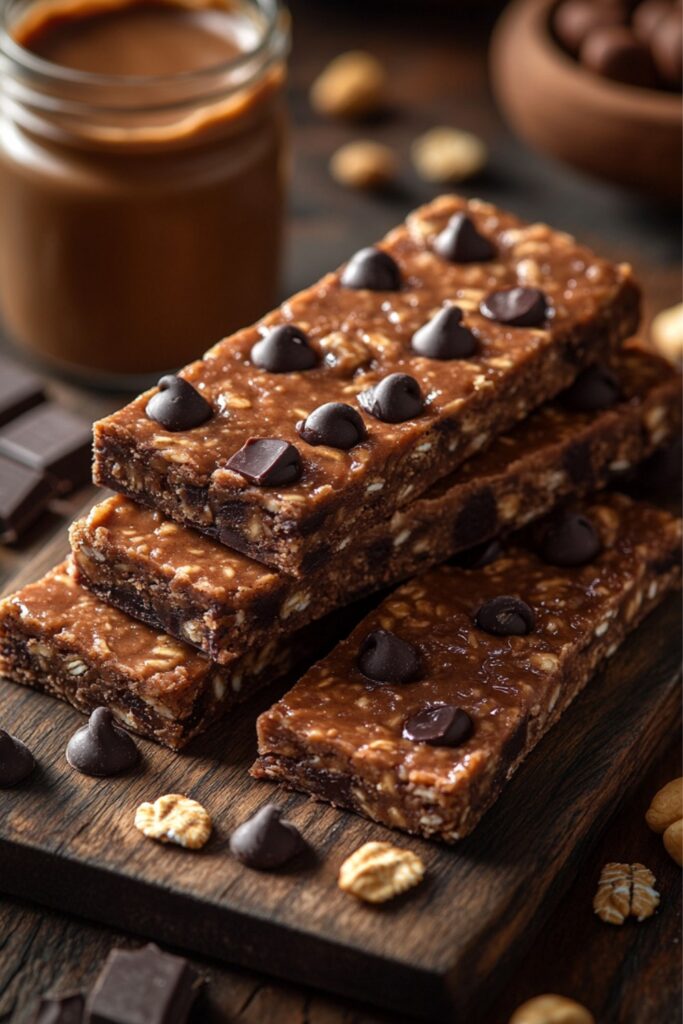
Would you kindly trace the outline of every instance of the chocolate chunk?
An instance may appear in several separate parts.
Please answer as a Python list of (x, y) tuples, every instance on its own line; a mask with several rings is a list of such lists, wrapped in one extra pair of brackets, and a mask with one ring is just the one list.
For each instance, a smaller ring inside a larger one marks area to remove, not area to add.
[(0, 431), (0, 452), (33, 469), (49, 476), (60, 493), (66, 493), (90, 479), (90, 469), (92, 434), (91, 423), (51, 403), (43, 403), (3, 427)]
[(57, 996), (41, 998), (40, 1003), (32, 1024), (82, 1024), (85, 1005), (85, 1000), (82, 992), (73, 992)]
[(284, 865), (306, 848), (306, 843), (294, 825), (281, 819), (282, 810), (274, 805), (268, 804), (237, 828), (230, 838), (230, 850), (239, 861), (249, 867), (259, 870), (270, 870)]
[(548, 314), (548, 306), (545, 294), (536, 288), (518, 286), (513, 288), (491, 292), (480, 304), (480, 312), (489, 319), (512, 326), (527, 327), (539, 326), (545, 322)]
[(474, 545), (495, 533), (498, 520), (498, 514), (496, 497), (490, 487), (483, 487), (473, 493), (457, 516), (455, 521), (453, 535), (454, 544), (459, 548), (468, 548)]
[(488, 633), (501, 636), (518, 635), (526, 635), (534, 629), (535, 623), (535, 616), (533, 610), (517, 596), (501, 595), (485, 602), (479, 609), (475, 617), (475, 623), (477, 627)]
[(178, 1024), (185, 1024), (202, 981), (186, 959), (163, 952), (153, 943), (136, 950), (112, 949), (87, 1001), (86, 1018), (89, 1024)]
[(666, 84), (673, 88), (680, 88), (683, 77), (683, 22), (680, 8), (672, 10), (654, 26), (649, 42), (651, 51), (658, 73)]
[(30, 775), (35, 766), (35, 761), (31, 753), (24, 743), (0, 728), (0, 788), (10, 787), (22, 781)]
[(584, 515), (566, 510), (564, 510), (550, 517), (540, 528), (539, 553), (544, 560), (550, 564), (566, 567), (579, 566), (591, 561), (600, 553), (602, 546), (598, 532), (589, 518)]
[(273, 438), (251, 438), (226, 462), (226, 468), (238, 473), (250, 482), (258, 486), (270, 487), (287, 485), (296, 482), (302, 475), (303, 467), (299, 452), (295, 446), (285, 441)]
[(71, 767), (86, 775), (101, 777), (111, 776), (124, 771), (136, 764), (139, 758), (138, 750), (131, 736), (116, 725), (111, 711), (103, 706), (92, 711), (88, 724), (77, 731), (70, 740), (66, 749), (66, 758)]
[(581, 45), (589, 33), (599, 27), (624, 23), (625, 13), (623, 6), (618, 3), (612, 3), (607, 0), (566, 0), (557, 7), (554, 15), (553, 26), (557, 37), (564, 47), (576, 56)]
[(563, 392), (560, 398), (563, 405), (570, 410), (580, 412), (593, 412), (609, 408), (616, 404), (620, 398), (619, 385), (617, 379), (611, 371), (605, 367), (594, 365), (582, 371), (571, 386)]
[(200, 393), (187, 381), (183, 378), (172, 375), (165, 375), (158, 382), (159, 391), (147, 402), (145, 412), (148, 417), (170, 431), (175, 432), (190, 430), (208, 421), (213, 415), (212, 407)]
[(28, 528), (46, 507), (54, 489), (52, 483), (42, 474), (0, 454), (0, 543), (12, 543)]
[(368, 389), (357, 396), (358, 402), (364, 410), (374, 417), (384, 422), (399, 423), (419, 416), (423, 409), (424, 401), (419, 384), (412, 376), (399, 373), (394, 373), (387, 376), (372, 388)]
[(435, 746), (455, 747), (463, 743), (473, 734), (473, 723), (471, 717), (463, 710), (452, 705), (441, 705), (425, 708), (408, 718), (404, 724), (402, 732), (403, 738), (416, 742), (422, 742)]
[(304, 371), (311, 369), (319, 363), (318, 355), (310, 345), (307, 335), (295, 325), (283, 324), (268, 330), (263, 338), (252, 347), (250, 357), (254, 365), (273, 373)]
[(346, 404), (338, 402), (330, 402), (318, 407), (305, 419), (297, 422), (296, 429), (305, 442), (313, 446), (324, 445), (343, 450), (349, 450), (366, 438), (367, 434), (363, 421), (357, 410)]
[(479, 233), (471, 219), (465, 213), (458, 213), (451, 217), (446, 227), (436, 237), (433, 243), (434, 250), (444, 259), (457, 263), (485, 262), (493, 259), (496, 255), (496, 249), (490, 241)]
[(396, 291), (400, 289), (402, 284), (400, 271), (394, 259), (387, 253), (375, 247), (367, 247), (357, 252), (347, 264), (341, 276), (341, 282), (342, 286), (350, 289), (359, 290), (365, 289), (375, 291)]
[(625, 26), (614, 25), (598, 28), (589, 33), (582, 44), (579, 53), (579, 59), (585, 67), (602, 76), (625, 84), (654, 89), (657, 83), (657, 73), (651, 53), (647, 46), (637, 38), (630, 29)]
[(44, 401), (45, 396), (41, 381), (33, 374), (16, 363), (5, 359), (0, 359), (0, 426), (17, 417), (22, 413)]
[(480, 569), (496, 561), (503, 554), (504, 549), (500, 541), (496, 538), (475, 546), (454, 556), (448, 563), (463, 569), (470, 570)]
[(379, 629), (373, 631), (366, 636), (361, 645), (358, 658), (358, 666), (363, 675), (375, 682), (401, 684), (415, 681), (422, 677), (422, 661), (418, 648), (387, 630)]
[(447, 305), (413, 335), (411, 344), (414, 351), (427, 358), (445, 360), (468, 358), (474, 354), (479, 344), (473, 332), (461, 324), (462, 312), (457, 306)]

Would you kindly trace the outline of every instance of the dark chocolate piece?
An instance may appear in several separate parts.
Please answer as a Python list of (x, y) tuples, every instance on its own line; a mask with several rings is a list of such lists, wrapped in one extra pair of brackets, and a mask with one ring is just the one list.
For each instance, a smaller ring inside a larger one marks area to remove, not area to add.
[(13, 361), (0, 358), (0, 426), (43, 401), (45, 396), (41, 381), (32, 373)]
[(0, 429), (0, 452), (33, 469), (48, 475), (54, 480), (56, 488), (63, 494), (89, 481), (92, 437), (92, 425), (80, 417), (51, 403), (43, 403)]
[(594, 365), (583, 370), (572, 385), (561, 394), (561, 402), (568, 409), (579, 412), (592, 412), (610, 408), (618, 402), (620, 396), (618, 382), (611, 370), (599, 365)]
[(289, 822), (281, 820), (282, 810), (274, 805), (268, 804), (237, 828), (230, 838), (230, 850), (239, 861), (249, 867), (259, 870), (271, 870), (286, 864), (306, 848), (306, 844), (296, 827)]
[(336, 402), (330, 402), (318, 407), (305, 419), (297, 422), (296, 429), (305, 442), (313, 446), (324, 445), (343, 450), (349, 450), (366, 438), (367, 434), (363, 421), (357, 410), (347, 404)]
[(501, 595), (485, 602), (476, 613), (475, 620), (477, 627), (490, 634), (501, 636), (519, 636), (526, 635), (534, 629), (535, 623), (535, 616), (533, 610), (523, 601), (519, 597), (510, 595)]
[(415, 742), (422, 742), (435, 746), (455, 747), (466, 741), (472, 734), (474, 726), (471, 717), (463, 710), (452, 705), (438, 705), (420, 710), (407, 719), (403, 726), (402, 737)]
[(163, 952), (153, 943), (136, 950), (112, 949), (87, 1001), (86, 1021), (90, 1024), (185, 1024), (201, 983), (200, 978), (186, 959)]
[(34, 757), (24, 743), (0, 728), (0, 788), (10, 787), (22, 781), (30, 775), (35, 766)]
[(293, 483), (300, 478), (303, 470), (302, 462), (297, 447), (287, 442), (272, 438), (252, 438), (247, 441), (245, 445), (228, 460), (226, 467), (241, 475), (250, 482), (258, 486), (282, 486)]
[(427, 358), (446, 360), (468, 358), (474, 354), (478, 346), (477, 339), (471, 330), (462, 325), (462, 311), (457, 306), (447, 305), (413, 335), (411, 345), (414, 351)]
[(567, 510), (563, 510), (547, 519), (540, 529), (539, 553), (544, 560), (550, 564), (564, 567), (579, 566), (591, 561), (600, 553), (602, 546), (598, 532), (588, 516)]
[(584, 39), (579, 52), (579, 59), (584, 66), (600, 75), (624, 84), (654, 89), (657, 83), (657, 74), (650, 50), (626, 26), (614, 25), (595, 29)]
[(517, 287), (492, 292), (480, 303), (480, 312), (489, 319), (512, 326), (527, 327), (541, 326), (545, 321), (548, 314), (548, 309), (546, 296), (540, 289), (529, 287)]
[(301, 329), (291, 324), (283, 324), (268, 330), (264, 337), (252, 347), (250, 356), (253, 364), (272, 373), (283, 373), (309, 370), (316, 366), (319, 360), (317, 354), (310, 346), (308, 337)]
[(139, 759), (138, 750), (131, 736), (122, 729), (116, 726), (112, 713), (108, 708), (100, 707), (92, 712), (88, 724), (78, 730), (71, 738), (66, 749), (66, 758), (71, 767), (86, 775), (101, 777), (115, 775), (132, 767)]
[(496, 254), (496, 249), (490, 241), (479, 233), (471, 219), (465, 213), (458, 213), (451, 217), (447, 225), (436, 237), (433, 243), (434, 250), (444, 259), (457, 263), (485, 262), (493, 259)]
[(351, 259), (346, 266), (341, 276), (341, 283), (343, 287), (356, 290), (389, 291), (396, 291), (400, 289), (402, 284), (400, 271), (395, 261), (387, 252), (372, 246), (360, 250)]
[(424, 406), (424, 401), (419, 384), (414, 378), (406, 374), (394, 373), (386, 377), (373, 387), (359, 394), (358, 401), (362, 408), (372, 416), (384, 422), (393, 423), (403, 422), (418, 417)]
[(159, 391), (147, 402), (146, 411), (147, 416), (171, 432), (187, 431), (207, 422), (213, 415), (212, 407), (200, 393), (187, 381), (180, 377), (172, 375), (165, 375), (158, 382)]
[(42, 997), (36, 1015), (33, 1020), (33, 1024), (82, 1024), (85, 1005), (85, 1000), (82, 992), (72, 992), (61, 995)]
[(358, 658), (358, 666), (363, 675), (374, 682), (387, 683), (406, 683), (418, 680), (422, 675), (422, 660), (418, 649), (392, 632), (379, 628), (368, 634), (361, 645)]
[(53, 492), (53, 485), (44, 475), (0, 454), (0, 543), (13, 543), (33, 522), (45, 508)]

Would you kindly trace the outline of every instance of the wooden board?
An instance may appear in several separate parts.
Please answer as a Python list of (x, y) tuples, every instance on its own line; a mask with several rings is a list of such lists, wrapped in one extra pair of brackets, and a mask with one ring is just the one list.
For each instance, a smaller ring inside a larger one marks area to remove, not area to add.
[[(451, 849), (393, 833), (356, 817), (251, 780), (245, 772), (254, 757), (254, 718), (277, 694), (272, 690), (194, 743), (186, 753), (174, 754), (142, 741), (143, 765), (125, 778), (90, 780), (67, 768), (63, 747), (83, 717), (63, 703), (4, 683), (0, 691), (1, 725), (30, 742), (41, 770), (19, 788), (0, 792), (0, 886), (4, 891), (208, 955), (433, 1020), (468, 1021), (500, 989), (534, 935), (577, 872), (583, 856), (625, 794), (666, 746), (678, 712), (678, 602), (673, 598), (646, 621), (540, 745), (471, 838)], [(337, 890), (335, 880), (340, 862), (362, 842), (388, 837), (420, 853), (428, 868), (428, 881), (418, 889), (383, 908), (367, 908)], [(316, 854), (278, 874), (251, 873), (229, 857), (229, 832), (259, 805), (274, 798), (309, 839)], [(205, 851), (193, 853), (147, 841), (133, 827), (134, 810), (140, 802), (174, 790), (199, 799), (213, 814), (217, 831)], [(13, 583), (37, 576), (64, 554), (65, 542), (60, 538)]]

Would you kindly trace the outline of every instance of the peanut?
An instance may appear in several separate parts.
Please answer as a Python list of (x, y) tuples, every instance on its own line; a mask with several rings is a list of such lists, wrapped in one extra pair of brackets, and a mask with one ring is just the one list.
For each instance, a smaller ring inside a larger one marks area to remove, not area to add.
[(650, 330), (650, 336), (653, 344), (659, 354), (673, 363), (679, 365), (683, 362), (683, 302), (662, 311), (653, 319)]
[(551, 994), (545, 994), (533, 998), (526, 1002), (518, 1008), (510, 1019), (509, 1024), (595, 1024), (594, 1017), (584, 1006), (573, 1000), (562, 996)]
[(663, 841), (665, 848), (669, 854), (679, 866), (683, 866), (683, 820), (680, 819), (668, 826), (663, 835)]
[(332, 157), (330, 163), (330, 173), (338, 183), (348, 187), (369, 190), (381, 188), (391, 183), (397, 176), (397, 160), (392, 150), (387, 146), (370, 141), (360, 140), (348, 143), (337, 150)]
[(671, 824), (683, 818), (683, 777), (670, 781), (656, 793), (646, 813), (645, 818), (648, 825), (655, 832), (664, 833)]
[(472, 177), (483, 169), (487, 159), (487, 149), (482, 140), (471, 133), (447, 127), (436, 127), (414, 140), (411, 149), (411, 158), (417, 172), (426, 181), (438, 184), (458, 183)]
[(361, 118), (377, 111), (384, 102), (387, 76), (382, 64), (371, 54), (359, 50), (344, 53), (335, 58), (322, 72), (314, 82), (310, 91), (310, 103), (318, 113), (328, 116), (349, 119)]

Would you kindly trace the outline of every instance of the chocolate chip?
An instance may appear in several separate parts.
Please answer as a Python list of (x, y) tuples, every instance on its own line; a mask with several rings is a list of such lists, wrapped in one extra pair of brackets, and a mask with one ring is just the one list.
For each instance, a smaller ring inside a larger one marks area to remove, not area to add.
[(374, 417), (384, 422), (399, 423), (419, 416), (423, 409), (424, 401), (419, 384), (412, 376), (399, 373), (394, 373), (387, 376), (372, 388), (368, 389), (357, 396), (358, 402), (364, 410)]
[(517, 596), (501, 595), (485, 602), (479, 609), (475, 617), (475, 623), (477, 627), (488, 633), (501, 636), (518, 635), (526, 635), (534, 629), (535, 623), (535, 616), (533, 610)]
[(396, 291), (400, 289), (402, 284), (400, 271), (396, 263), (390, 255), (384, 251), (373, 247), (367, 247), (357, 252), (347, 264), (341, 276), (341, 285), (347, 288), (357, 290), (365, 289), (375, 291)]
[(42, 997), (34, 1018), (32, 1018), (33, 1024), (82, 1024), (85, 1007), (85, 1000), (82, 992), (72, 992), (56, 996)]
[(452, 705), (441, 705), (424, 708), (407, 719), (403, 726), (402, 734), (404, 739), (436, 746), (454, 747), (464, 743), (473, 733), (473, 723), (471, 717), (463, 710)]
[(66, 758), (71, 767), (84, 774), (97, 777), (105, 777), (117, 774), (130, 768), (137, 763), (139, 756), (138, 750), (131, 736), (115, 724), (112, 713), (108, 708), (99, 707), (91, 713), (88, 724), (78, 730), (71, 738), (66, 749)]
[(496, 497), (492, 489), (488, 486), (475, 490), (457, 516), (454, 524), (453, 541), (456, 548), (468, 548), (474, 545), (495, 533), (498, 521), (498, 514)]
[(190, 430), (202, 424), (211, 418), (213, 414), (212, 407), (200, 393), (187, 381), (183, 378), (172, 375), (165, 375), (158, 382), (159, 391), (147, 402), (145, 412), (148, 417), (170, 431), (174, 432)]
[(411, 344), (414, 351), (427, 358), (445, 360), (468, 358), (474, 354), (478, 346), (477, 340), (473, 332), (461, 324), (462, 312), (457, 306), (447, 305), (413, 335)]
[(597, 28), (589, 33), (582, 43), (579, 53), (579, 59), (585, 67), (604, 77), (626, 84), (648, 88), (655, 87), (657, 83), (657, 74), (652, 56), (647, 46), (635, 37), (632, 31), (625, 26), (614, 25)]
[(303, 466), (297, 447), (287, 442), (273, 438), (251, 438), (226, 462), (226, 468), (238, 473), (255, 485), (268, 487), (287, 485), (295, 482), (302, 476)]
[(418, 648), (387, 630), (379, 629), (373, 631), (366, 636), (361, 645), (358, 658), (358, 666), (363, 675), (374, 682), (399, 684), (415, 681), (422, 676), (422, 661)]
[(436, 237), (433, 243), (434, 250), (444, 259), (457, 263), (485, 262), (494, 258), (496, 254), (496, 249), (490, 241), (479, 233), (471, 219), (465, 213), (458, 213), (451, 217), (446, 227)]
[(311, 348), (307, 335), (299, 328), (290, 324), (283, 324), (270, 329), (266, 335), (251, 348), (250, 358), (254, 365), (273, 373), (282, 373), (309, 370), (316, 366), (319, 360), (315, 351)]
[(230, 850), (237, 859), (248, 867), (260, 870), (270, 870), (284, 865), (306, 848), (306, 843), (294, 825), (281, 819), (282, 810), (274, 805), (268, 804), (237, 828), (230, 838)]
[(0, 788), (10, 787), (22, 781), (30, 775), (35, 766), (35, 761), (31, 753), (24, 743), (0, 728)]
[(619, 386), (616, 378), (610, 370), (604, 367), (594, 365), (582, 371), (571, 386), (562, 393), (561, 398), (562, 404), (570, 410), (580, 412), (593, 412), (609, 408), (615, 405), (620, 397)]
[(545, 322), (548, 314), (548, 305), (546, 296), (542, 291), (536, 288), (518, 286), (513, 288), (491, 292), (480, 304), (480, 312), (489, 319), (512, 326), (527, 327), (539, 326)]
[(550, 564), (569, 567), (582, 565), (594, 559), (599, 553), (602, 546), (598, 532), (589, 518), (579, 513), (564, 510), (549, 518), (540, 528), (539, 553), (544, 560)]
[(358, 411), (346, 404), (338, 402), (330, 402), (318, 407), (305, 419), (297, 422), (296, 429), (305, 442), (313, 446), (324, 445), (338, 449), (347, 450), (360, 443), (367, 435), (364, 423)]
[(491, 564), (499, 558), (505, 550), (499, 540), (495, 539), (482, 543), (460, 553), (451, 559), (449, 563), (463, 569), (470, 570), (479, 569)]

